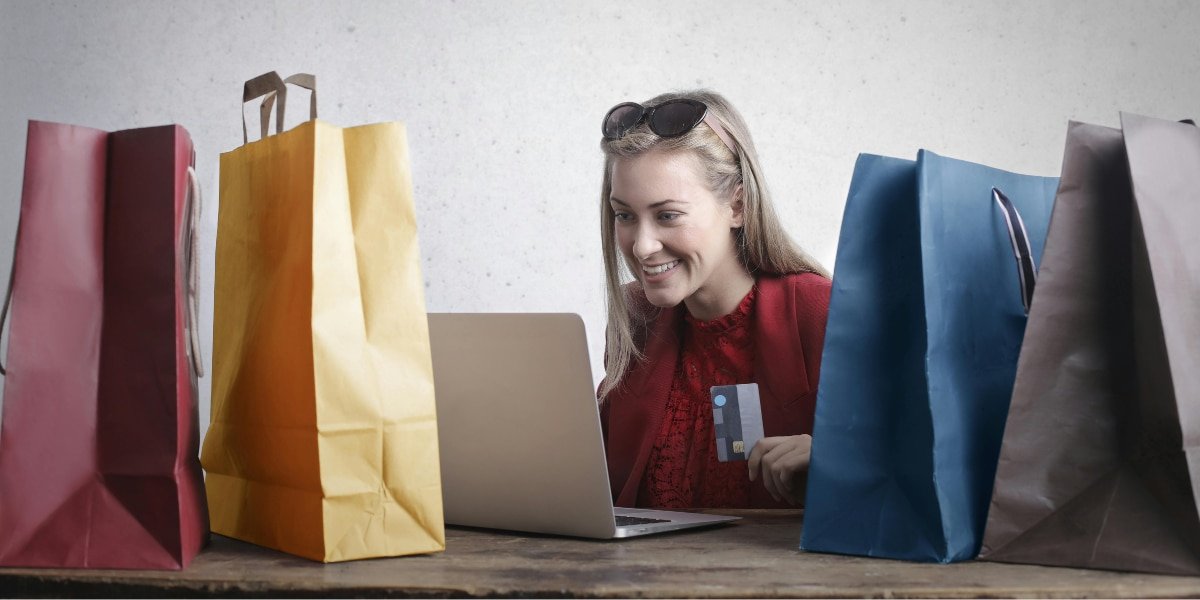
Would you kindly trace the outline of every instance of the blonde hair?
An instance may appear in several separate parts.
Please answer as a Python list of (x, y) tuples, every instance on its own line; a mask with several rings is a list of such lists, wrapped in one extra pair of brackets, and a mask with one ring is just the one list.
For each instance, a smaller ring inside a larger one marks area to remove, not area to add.
[(600, 207), (602, 246), (605, 267), (607, 306), (605, 377), (598, 394), (602, 398), (619, 386), (633, 361), (643, 359), (642, 344), (650, 323), (659, 313), (642, 295), (640, 285), (622, 286), (622, 280), (634, 278), (615, 241), (615, 214), (610, 204), (612, 170), (616, 162), (651, 152), (692, 152), (703, 171), (711, 191), (720, 198), (731, 199), (740, 184), (742, 188), (744, 226), (735, 230), (738, 258), (752, 276), (762, 273), (777, 275), (808, 272), (829, 276), (825, 269), (791, 240), (779, 222), (762, 176), (761, 166), (748, 130), (741, 116), (724, 97), (708, 89), (663, 94), (644, 102), (643, 106), (655, 106), (672, 99), (694, 99), (706, 104), (710, 114), (718, 119), (734, 142), (736, 157), (709, 126), (698, 125), (684, 135), (668, 138), (657, 136), (644, 121), (617, 140), (602, 139), (601, 146), (605, 159)]

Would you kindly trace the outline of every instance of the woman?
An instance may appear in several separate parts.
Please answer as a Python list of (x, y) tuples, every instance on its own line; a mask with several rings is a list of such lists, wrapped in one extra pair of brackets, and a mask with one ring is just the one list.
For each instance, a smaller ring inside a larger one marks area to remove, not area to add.
[[(623, 103), (610, 110), (603, 122), (605, 166), (600, 213), (608, 299), (606, 377), (598, 390), (611, 483), (616, 505), (667, 508), (716, 507), (784, 507), (802, 503), (830, 284), (827, 273), (789, 239), (775, 216), (751, 139), (740, 115), (718, 93), (700, 91), (660, 95), (643, 104)], [(746, 462), (717, 461), (709, 390), (713, 385), (758, 384), (765, 437), (754, 446)]]

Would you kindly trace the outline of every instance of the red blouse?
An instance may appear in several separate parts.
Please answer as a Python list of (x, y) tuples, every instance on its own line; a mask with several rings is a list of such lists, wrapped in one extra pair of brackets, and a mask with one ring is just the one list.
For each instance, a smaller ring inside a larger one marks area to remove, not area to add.
[[(753, 337), (752, 382), (758, 384), (765, 437), (811, 434), (831, 285), (830, 279), (811, 273), (781, 275), (757, 274), (753, 305), (746, 323)], [(645, 357), (632, 363), (618, 385), (600, 400), (599, 408), (612, 494), (615, 506), (628, 507), (638, 506), (652, 451), (662, 429), (666, 407), (679, 369), (684, 331), (688, 329), (684, 305), (656, 310), (644, 329), (634, 330), (635, 338)], [(773, 500), (760, 480), (750, 491), (753, 508), (791, 508), (788, 504)], [(636, 280), (624, 289), (631, 299), (647, 310), (652, 308)]]
[(660, 428), (651, 451), (638, 496), (637, 506), (672, 509), (713, 507), (742, 508), (751, 506), (751, 489), (756, 483), (749, 481), (746, 461), (719, 462), (716, 454), (710, 393), (711, 386), (750, 383), (753, 378), (754, 343), (751, 316), (757, 291), (754, 287), (731, 314), (709, 321), (700, 321), (685, 313), (680, 355)]

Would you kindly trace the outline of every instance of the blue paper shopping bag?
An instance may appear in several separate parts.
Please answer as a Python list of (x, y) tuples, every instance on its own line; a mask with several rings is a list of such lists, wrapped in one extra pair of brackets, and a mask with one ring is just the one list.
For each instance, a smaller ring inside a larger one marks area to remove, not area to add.
[(1058, 179), (1023, 176), (922, 151), (916, 161), (861, 154), (856, 164), (840, 234), (818, 394), (801, 548), (806, 550), (940, 562), (970, 559), (978, 552), (1033, 284), (1034, 266), (1040, 258)]

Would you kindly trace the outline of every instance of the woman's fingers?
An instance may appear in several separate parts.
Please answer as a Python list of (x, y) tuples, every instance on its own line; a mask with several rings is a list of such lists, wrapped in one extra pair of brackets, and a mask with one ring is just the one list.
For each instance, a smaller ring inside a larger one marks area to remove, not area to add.
[(788, 481), (791, 472), (784, 463), (782, 456), (772, 463), (770, 471), (770, 477), (779, 495), (791, 503), (792, 501)]
[(777, 502), (785, 499), (786, 492), (783, 486), (780, 471), (782, 467), (781, 459), (792, 450), (792, 446), (788, 444), (789, 438), (776, 438), (782, 441), (775, 444), (762, 457), (762, 472), (764, 484), (768, 491)]
[(783, 488), (789, 491), (793, 490), (797, 479), (797, 475), (807, 470), (809, 459), (809, 451), (801, 448), (794, 448), (789, 452), (780, 458), (779, 463), (782, 469), (781, 480), (780, 482)]
[(788, 502), (794, 505), (803, 502), (804, 482), (809, 460), (809, 451), (802, 448), (795, 448), (780, 458), (776, 465), (775, 474), (777, 478), (777, 487)]
[(760, 471), (764, 487), (776, 501), (787, 501), (793, 505), (803, 501), (802, 481), (808, 468), (811, 445), (811, 436), (806, 434), (795, 436), (777, 436), (761, 440), (752, 451), (749, 462), (751, 481), (755, 480)]
[(786, 501), (794, 505), (803, 502), (804, 488), (803, 484), (810, 460), (811, 436), (807, 434), (793, 436), (778, 436), (761, 439), (752, 450), (748, 459), (749, 479), (754, 482), (761, 475), (764, 487), (776, 501)]
[(763, 457), (771, 450), (782, 443), (786, 439), (785, 437), (773, 437), (761, 438), (754, 446), (748, 459), (748, 463), (749, 477), (750, 481), (755, 481), (759, 472)]

